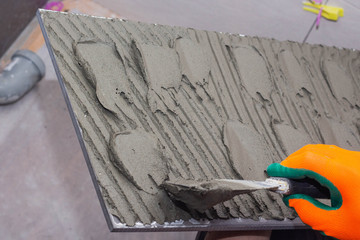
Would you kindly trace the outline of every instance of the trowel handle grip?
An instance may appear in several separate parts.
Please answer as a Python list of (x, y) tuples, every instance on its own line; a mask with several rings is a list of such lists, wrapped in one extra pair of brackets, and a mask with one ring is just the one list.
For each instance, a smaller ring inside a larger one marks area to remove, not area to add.
[(330, 199), (330, 194), (329, 190), (325, 187), (321, 185), (316, 181), (312, 179), (308, 178), (303, 179), (299, 179), (277, 178), (278, 180), (282, 180), (287, 182), (289, 186), (288, 191), (283, 192), (283, 195), (302, 194), (308, 195), (314, 198), (326, 199)]

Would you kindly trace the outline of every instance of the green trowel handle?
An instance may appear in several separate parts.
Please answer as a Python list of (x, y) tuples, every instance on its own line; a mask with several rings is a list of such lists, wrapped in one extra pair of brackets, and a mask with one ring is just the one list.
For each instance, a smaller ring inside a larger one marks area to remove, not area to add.
[(304, 178), (306, 179), (283, 179), (288, 182), (289, 186), (289, 191), (285, 192), (284, 195), (301, 194), (309, 195), (310, 196), (314, 198), (326, 199), (330, 199), (330, 194), (329, 190), (325, 187), (321, 185), (316, 181), (312, 179), (308, 178)]

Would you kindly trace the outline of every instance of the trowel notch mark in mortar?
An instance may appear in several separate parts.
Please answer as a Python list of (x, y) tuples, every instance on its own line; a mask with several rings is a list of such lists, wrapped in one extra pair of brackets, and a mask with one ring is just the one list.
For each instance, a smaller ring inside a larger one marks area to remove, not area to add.
[[(127, 80), (126, 73), (121, 57), (116, 50), (115, 46), (97, 39), (83, 39), (73, 44), (73, 48), (77, 59), (82, 68), (82, 70), (96, 90), (96, 94), (99, 101), (103, 107), (115, 113), (118, 109), (116, 107), (116, 97), (115, 99), (116, 89), (128, 99), (131, 99), (130, 88)], [(110, 93), (111, 97), (106, 96)], [(95, 52), (98, 54), (93, 54)]]
[[(159, 110), (163, 112), (167, 112), (167, 106), (171, 104), (165, 101), (165, 97), (162, 95), (168, 95), (167, 90), (171, 88), (178, 92), (181, 82), (181, 73), (179, 67), (179, 62), (178, 57), (174, 49), (166, 47), (156, 46), (149, 44), (145, 44), (135, 43), (136, 47), (140, 54), (141, 59), (139, 64), (142, 68), (142, 72), (145, 73), (144, 78), (148, 86), (147, 96), (147, 100), (150, 107), (153, 112)], [(166, 107), (161, 107), (164, 103)]]
[(138, 130), (122, 132), (113, 134), (110, 140), (110, 151), (112, 154), (112, 160), (115, 166), (136, 186), (140, 189), (152, 194), (154, 194), (158, 192), (157, 186), (161, 184), (168, 176), (169, 172), (167, 165), (166, 159), (162, 156), (156, 136), (147, 132)]
[(248, 126), (238, 121), (227, 121), (224, 127), (224, 143), (229, 151), (230, 158), (232, 162), (232, 166), (236, 172), (237, 172), (245, 179), (259, 180), (263, 180), (267, 177), (264, 171), (269, 164), (273, 163), (274, 159), (272, 157), (269, 153), (270, 151), (264, 140), (262, 136), (254, 130)]

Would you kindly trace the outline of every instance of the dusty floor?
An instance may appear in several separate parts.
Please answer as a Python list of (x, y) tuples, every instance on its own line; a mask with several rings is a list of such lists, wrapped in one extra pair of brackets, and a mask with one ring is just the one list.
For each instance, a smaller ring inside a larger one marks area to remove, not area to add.
[[(23, 99), (12, 105), (0, 107), (0, 154), (0, 184), (2, 190), (0, 194), (0, 235), (2, 239), (167, 239), (193, 239), (196, 233), (109, 233), (79, 145), (48, 55), (44, 48), (38, 52), (46, 61), (47, 75), (39, 85)], [(282, 40), (288, 39), (302, 41), (315, 16), (301, 10), (301, 1), (278, 0), (269, 2), (264, 0), (256, 2), (249, 0), (239, 2), (235, 1), (195, 1), (175, 1), (165, 4), (166, 1), (148, 1), (144, 4), (139, 0), (122, 0), (118, 1), (102, 0), (102, 4), (112, 9), (125, 18), (152, 22), (228, 32), (238, 32), (244, 34), (272, 37)], [(360, 19), (360, 1), (337, 0), (337, 3), (345, 8), (345, 17), (336, 23), (322, 20), (320, 29), (310, 35), (309, 42), (342, 47), (360, 48), (358, 23)]]

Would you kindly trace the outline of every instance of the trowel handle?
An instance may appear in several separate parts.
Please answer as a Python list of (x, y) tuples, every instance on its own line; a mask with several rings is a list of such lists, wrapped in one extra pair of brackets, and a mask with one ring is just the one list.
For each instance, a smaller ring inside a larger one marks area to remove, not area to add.
[(330, 199), (330, 194), (329, 190), (325, 187), (321, 185), (316, 181), (312, 179), (308, 178), (303, 179), (299, 179), (277, 178), (269, 178), (271, 179), (275, 179), (279, 181), (283, 181), (287, 183), (288, 184), (288, 188), (287, 189), (282, 191), (281, 193), (286, 196), (294, 194), (303, 194), (308, 195), (314, 198), (326, 199)]

